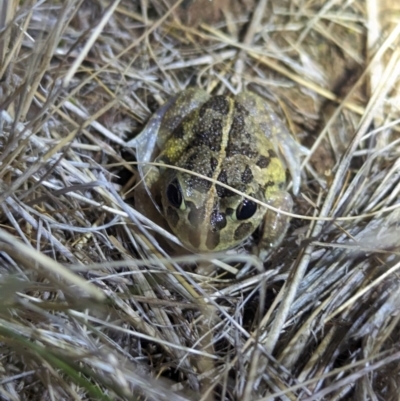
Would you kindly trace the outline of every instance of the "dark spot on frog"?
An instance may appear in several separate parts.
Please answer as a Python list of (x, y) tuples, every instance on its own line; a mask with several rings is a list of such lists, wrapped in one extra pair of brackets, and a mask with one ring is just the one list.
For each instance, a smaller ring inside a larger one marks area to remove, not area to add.
[(247, 133), (245, 130), (245, 122), (243, 114), (237, 113), (236, 112), (233, 116), (231, 127), (229, 133), (229, 138), (233, 138), (233, 142), (239, 142), (239, 137), (240, 139), (243, 134), (247, 137), (248, 137)]
[(220, 242), (220, 234), (217, 230), (217, 232), (214, 232), (210, 230), (207, 235), (206, 244), (206, 245), (209, 250), (212, 250), (216, 248), (216, 247)]
[(218, 160), (216, 158), (212, 157), (210, 159), (211, 172), (213, 173), (217, 167), (218, 165)]
[(241, 179), (244, 184), (248, 184), (253, 181), (253, 176), (251, 168), (247, 165), (246, 166), (242, 174)]
[[(223, 198), (235, 195), (233, 192), (226, 188), (216, 185), (217, 196), (221, 198)], [(219, 181), (222, 183), (227, 185), (228, 184), (228, 180), (227, 171), (224, 169), (222, 169), (217, 179)]]
[(264, 186), (264, 191), (271, 187), (275, 186), (276, 184), (276, 182), (275, 182), (271, 180), (267, 182)]
[(181, 122), (174, 130), (172, 133), (172, 137), (179, 139), (180, 139), (184, 138), (185, 134), (186, 134), (183, 123)]
[(250, 114), (248, 110), (240, 103), (236, 101), (234, 103), (235, 111), (241, 115), (243, 115), (247, 117)]
[(231, 127), (229, 132), (229, 136), (228, 149), (230, 149), (230, 153), (240, 153), (240, 147), (243, 147), (243, 144), (246, 144), (253, 139), (253, 135), (248, 131), (249, 128), (246, 124), (246, 120), (250, 118), (249, 113), (243, 106), (236, 102), (235, 105), (235, 112), (233, 116)]
[(259, 154), (257, 150), (251, 148), (250, 144), (245, 143), (241, 143), (241, 154), (246, 156), (250, 158), (250, 159), (254, 159)]
[(247, 131), (243, 131), (242, 135), (244, 136), (246, 140), (250, 140), (252, 139), (252, 135), (248, 132)]
[(188, 157), (185, 162), (183, 166), (185, 169), (189, 170), (193, 170), (196, 163), (195, 163), (198, 156), (198, 154), (196, 153), (194, 153)]
[(243, 155), (251, 159), (253, 159), (259, 155), (258, 151), (250, 145), (250, 143), (239, 142), (239, 143), (236, 142), (233, 137), (230, 137), (230, 139), (228, 142), (226, 153), (227, 158), (232, 157), (239, 154), (239, 155)]
[(234, 233), (234, 239), (238, 241), (239, 240), (241, 240), (245, 238), (254, 230), (253, 225), (252, 223), (248, 222), (247, 222), (239, 225), (236, 229)]
[(211, 227), (212, 227), (211, 231), (219, 231), (226, 227), (227, 223), (226, 219), (226, 215), (223, 213), (219, 213), (219, 211), (214, 209), (211, 215), (210, 222)]
[(205, 120), (207, 119), (200, 119), (193, 129), (194, 139), (191, 147), (195, 147), (197, 148), (203, 145), (210, 149), (212, 151), (219, 152), (221, 148), (222, 134), (222, 127), (223, 123), (221, 118), (215, 118), (210, 121)]
[(200, 117), (203, 117), (207, 111), (208, 110), (212, 110), (217, 112), (223, 115), (227, 115), (229, 112), (229, 100), (224, 96), (214, 96), (209, 100), (201, 106), (199, 114)]
[(271, 160), (270, 157), (268, 157), (261, 155), (258, 160), (257, 159), (256, 165), (261, 168), (267, 168), (269, 165)]
[(188, 237), (188, 239), (193, 248), (198, 249), (200, 245), (200, 239), (199, 232), (196, 230), (189, 230)]
[(243, 108), (243, 113), (236, 112), (233, 116), (232, 124), (229, 133), (229, 138), (227, 147), (226, 152), (226, 157), (231, 157), (238, 154), (244, 155), (251, 158), (258, 156), (258, 151), (257, 146), (252, 139), (254, 139), (252, 133), (248, 130), (251, 125), (247, 126), (246, 122), (248, 112)]
[(276, 152), (272, 149), (269, 149), (268, 151), (270, 158), (276, 158), (277, 156)]
[(224, 184), (227, 184), (228, 182), (228, 178), (226, 169), (222, 169), (217, 179), (219, 181)]
[(179, 220), (179, 217), (177, 212), (173, 207), (169, 206), (168, 206), (166, 210), (166, 216), (170, 225), (175, 228)]
[[(217, 185), (216, 190), (217, 188), (217, 194), (219, 198), (228, 198), (236, 195), (236, 194), (228, 189)], [(239, 191), (244, 191), (244, 188), (241, 189), (237, 188), (235, 188)]]
[(193, 176), (187, 181), (188, 183), (189, 188), (190, 188), (197, 191), (201, 193), (207, 193), (210, 189), (212, 185), (212, 182), (195, 176)]

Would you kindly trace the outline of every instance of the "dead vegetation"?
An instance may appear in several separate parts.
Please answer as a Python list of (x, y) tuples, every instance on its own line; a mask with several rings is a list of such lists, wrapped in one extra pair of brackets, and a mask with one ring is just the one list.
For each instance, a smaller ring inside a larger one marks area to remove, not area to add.
[[(9, 400), (287, 400), (398, 400), (400, 378), (399, 315), (399, 190), (399, 117), (400, 27), (395, 3), (375, 0), (347, 2), (225, 1), (80, 1), (0, 1), (0, 400)], [(226, 254), (178, 256), (167, 252), (152, 237), (158, 228), (135, 211), (131, 191), (136, 179), (133, 150), (127, 145), (161, 103), (188, 85), (198, 85), (213, 93), (236, 93), (246, 87), (271, 100), (298, 140), (312, 151), (304, 161), (301, 194), (295, 201), (295, 214), (287, 238), (263, 266), (244, 249)], [(199, 275), (199, 268), (211, 269), (212, 275)]]

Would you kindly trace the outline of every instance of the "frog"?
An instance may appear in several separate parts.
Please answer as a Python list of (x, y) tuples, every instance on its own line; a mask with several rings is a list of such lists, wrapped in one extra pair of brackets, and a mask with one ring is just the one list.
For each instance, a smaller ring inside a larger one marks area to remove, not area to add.
[[(172, 97), (153, 114), (145, 128), (131, 144), (135, 147), (142, 185), (145, 190), (138, 196), (139, 210), (151, 209), (152, 221), (160, 217), (166, 227), (179, 238), (184, 247), (192, 252), (217, 252), (234, 248), (245, 242), (252, 234), (257, 233), (258, 241), (255, 252), (264, 260), (271, 250), (281, 243), (287, 231), (290, 219), (285, 212), (292, 212), (293, 198), (287, 189), (287, 168), (291, 174), (294, 196), (299, 192), (301, 156), (308, 151), (297, 142), (269, 103), (259, 95), (246, 90), (235, 95), (211, 95), (202, 89), (191, 87)], [(260, 204), (268, 204), (280, 211), (274, 211)], [(145, 192), (151, 200), (144, 199)]]

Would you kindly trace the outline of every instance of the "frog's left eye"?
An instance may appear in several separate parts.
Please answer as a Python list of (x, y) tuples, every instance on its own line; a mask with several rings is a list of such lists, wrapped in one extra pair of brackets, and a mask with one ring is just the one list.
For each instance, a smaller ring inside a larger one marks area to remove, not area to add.
[(171, 205), (182, 210), (186, 209), (185, 208), (185, 205), (182, 194), (180, 186), (178, 181), (175, 179), (169, 184), (167, 188), (166, 193), (167, 198)]
[(245, 220), (251, 218), (255, 213), (257, 209), (257, 204), (254, 202), (250, 200), (246, 199), (245, 198), (237, 208), (236, 211), (236, 216), (237, 220)]

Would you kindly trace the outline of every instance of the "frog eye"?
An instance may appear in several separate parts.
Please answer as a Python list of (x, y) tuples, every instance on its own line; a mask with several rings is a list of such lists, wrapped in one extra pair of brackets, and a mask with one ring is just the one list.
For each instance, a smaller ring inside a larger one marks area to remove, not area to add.
[(239, 205), (236, 210), (236, 216), (237, 220), (245, 220), (251, 218), (255, 213), (257, 209), (257, 204), (254, 202), (250, 200), (246, 199), (244, 199)]
[(171, 205), (182, 210), (185, 208), (185, 203), (184, 203), (182, 194), (180, 186), (177, 180), (175, 178), (168, 186), (166, 192), (167, 199), (168, 199)]

